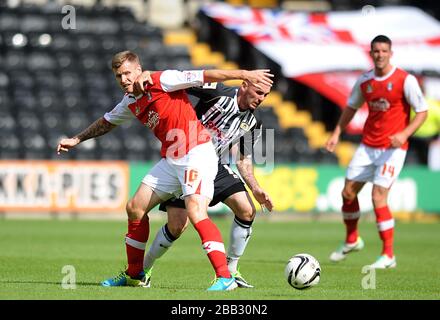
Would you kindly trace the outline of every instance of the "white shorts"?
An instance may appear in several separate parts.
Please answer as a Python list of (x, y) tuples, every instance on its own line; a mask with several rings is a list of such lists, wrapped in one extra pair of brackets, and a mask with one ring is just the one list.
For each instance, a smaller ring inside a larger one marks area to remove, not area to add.
[(214, 180), (216, 176), (218, 168), (218, 158), (212, 143), (208, 142), (197, 146), (193, 148), (184, 156), (178, 159), (168, 158), (162, 158), (150, 171), (142, 180), (143, 183), (151, 187), (162, 200), (166, 200), (172, 197), (177, 197), (190, 195), (195, 194), (200, 194), (212, 200), (214, 189)]
[(391, 187), (392, 183), (396, 180), (403, 167), (407, 151), (399, 148), (382, 149), (369, 147), (363, 144), (360, 144), (353, 157), (348, 167), (347, 171), (346, 178), (350, 180), (364, 182), (371, 182), (374, 184), (387, 188)]

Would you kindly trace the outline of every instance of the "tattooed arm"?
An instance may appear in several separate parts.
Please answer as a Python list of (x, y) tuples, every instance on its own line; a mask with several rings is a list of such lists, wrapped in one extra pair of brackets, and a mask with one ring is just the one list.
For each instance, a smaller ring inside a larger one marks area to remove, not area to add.
[(273, 204), (271, 199), (267, 192), (261, 188), (259, 184), (254, 175), (254, 170), (252, 160), (252, 158), (244, 156), (241, 153), (240, 158), (237, 162), (237, 168), (241, 176), (251, 191), (254, 197), (263, 208), (263, 206), (271, 212), (273, 208)]
[(80, 143), (89, 139), (97, 137), (105, 134), (112, 130), (112, 129), (117, 126), (112, 124), (103, 118), (99, 118), (94, 122), (86, 129), (72, 138), (67, 138), (61, 139), (57, 147), (57, 153), (59, 154), (63, 151), (68, 152), (68, 150), (74, 147)]

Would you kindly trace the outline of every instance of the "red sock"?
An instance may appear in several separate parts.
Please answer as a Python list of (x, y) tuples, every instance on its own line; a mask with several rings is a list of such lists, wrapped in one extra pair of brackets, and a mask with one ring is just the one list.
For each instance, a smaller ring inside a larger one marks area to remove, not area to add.
[(386, 254), (389, 258), (393, 257), (393, 242), (394, 224), (394, 220), (388, 206), (380, 208), (376, 208), (374, 209), (376, 216), (377, 225), (379, 232), (380, 237), (383, 242), (383, 246), (382, 255)]
[(208, 218), (195, 224), (194, 226), (198, 233), (202, 241), (203, 248), (207, 253), (209, 259), (216, 273), (216, 277), (221, 277), (230, 278), (231, 276), (227, 266), (224, 244), (220, 233), (218, 229), (214, 223)]
[(149, 235), (149, 220), (148, 216), (144, 216), (141, 220), (134, 220), (132, 221), (128, 220), (128, 232), (126, 235), (126, 249), (128, 264), (127, 274), (132, 277), (136, 277), (143, 269), (143, 262), (146, 243), (148, 239)]
[(345, 243), (356, 243), (358, 236), (358, 231), (357, 226), (360, 215), (360, 210), (357, 196), (354, 200), (350, 200), (343, 198), (343, 205), (342, 207), (343, 219), (346, 226), (346, 238)]

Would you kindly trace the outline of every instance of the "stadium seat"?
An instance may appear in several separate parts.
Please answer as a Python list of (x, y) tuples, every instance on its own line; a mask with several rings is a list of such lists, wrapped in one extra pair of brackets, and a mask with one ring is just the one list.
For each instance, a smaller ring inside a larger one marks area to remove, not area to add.
[(87, 52), (94, 52), (96, 51), (100, 48), (99, 43), (99, 38), (91, 35), (85, 34), (81, 34), (76, 37), (76, 49), (78, 53)]
[[(113, 97), (109, 96), (108, 91), (99, 90), (94, 88), (88, 88), (87, 95), (86, 94), (87, 99), (86, 99), (89, 111), (93, 110), (94, 111), (98, 112), (102, 115), (106, 112), (110, 111), (116, 105), (113, 101)], [(120, 99), (122, 99), (122, 95), (121, 93)]]
[(17, 125), (16, 121), (12, 114), (8, 112), (5, 110), (0, 110), (0, 132), (3, 134), (7, 132), (12, 133), (14, 133), (16, 129)]
[(22, 133), (23, 151), (23, 155), (25, 159), (45, 159), (47, 156), (47, 146), (45, 138), (41, 134), (37, 132), (32, 132), (26, 131)]
[(26, 70), (17, 70), (19, 71), (11, 72), (10, 75), (11, 83), (14, 87), (19, 88), (23, 90), (32, 90), (34, 87), (34, 83), (35, 83), (31, 73)]
[(23, 33), (34, 32), (44, 32), (49, 29), (48, 28), (48, 22), (43, 15), (42, 15), (38, 13), (36, 14), (29, 14), (23, 15), (20, 19), (20, 29)]
[(16, 132), (13, 133), (9, 132), (5, 132), (0, 135), (0, 154), (2, 159), (19, 159), (22, 157), (21, 153), (22, 149), (21, 145), (21, 141), (18, 136)]
[(105, 95), (107, 95), (108, 82), (108, 78), (102, 73), (90, 72), (85, 74), (83, 79), (84, 83), (87, 87), (89, 89), (105, 92)]
[(7, 90), (0, 88), (0, 103), (2, 110), (6, 111), (10, 110), (9, 111), (13, 109), (13, 107), (11, 99)]
[(27, 57), (24, 51), (22, 50), (17, 49), (15, 47), (9, 48), (4, 57), (4, 61), (3, 65), (6, 71), (14, 72), (18, 70), (24, 70), (26, 69), (26, 65)]
[(112, 54), (125, 50), (124, 44), (117, 36), (109, 35), (103, 35), (103, 36), (99, 38), (101, 39), (99, 43), (101, 52), (106, 53), (108, 54), (109, 52)]
[(17, 118), (18, 128), (23, 131), (28, 132), (37, 132), (42, 129), (42, 125), (41, 124), (38, 116), (39, 112), (37, 111), (24, 111), (20, 110), (17, 114)]
[[(3, 39), (1, 32), (0, 35), (0, 70), (6, 70), (5, 66), (5, 59), (3, 54), (6, 50)], [(2, 73), (3, 75), (3, 72)]]
[(59, 87), (59, 78), (57, 72), (42, 70), (40, 71), (36, 71), (33, 76), (37, 90), (41, 90), (48, 89), (56, 91)]
[(75, 50), (76, 48), (75, 35), (71, 34), (58, 33), (53, 35), (51, 44), (51, 48), (55, 53), (66, 52), (71, 52)]
[(133, 161), (145, 161), (160, 160), (160, 142), (159, 145), (157, 139), (153, 137), (151, 132), (141, 127), (138, 134), (133, 133), (125, 131), (122, 133), (124, 146), (126, 150), (126, 159)]
[(77, 148), (75, 148), (75, 152), (72, 152), (72, 158), (73, 158), (77, 160), (96, 160), (98, 159), (98, 155), (97, 144), (96, 139), (91, 139), (79, 144)]
[(66, 72), (76, 72), (76, 71), (78, 67), (77, 60), (73, 53), (69, 52), (58, 52), (58, 50), (55, 54), (55, 57), (58, 64), (59, 72), (63, 73)]
[(69, 91), (63, 92), (63, 96), (61, 100), (62, 101), (60, 105), (57, 109), (57, 110), (72, 111), (80, 111), (85, 110), (88, 108), (87, 101), (82, 95), (80, 90), (71, 90), (73, 91)]
[(85, 72), (100, 72), (105, 68), (105, 64), (101, 58), (95, 55), (90, 53), (86, 53), (81, 55), (78, 60), (78, 67), (82, 68)]
[(43, 112), (41, 115), (41, 122), (44, 130), (47, 132), (55, 131), (58, 132), (62, 131), (65, 127), (66, 120), (65, 115), (65, 113), (61, 110), (57, 111)]
[(53, 56), (46, 52), (33, 52), (28, 55), (27, 60), (27, 65), (28, 69), (33, 71), (38, 70), (54, 70), (58, 67), (56, 59)]
[(16, 31), (20, 30), (20, 21), (19, 17), (17, 13), (0, 11), (0, 30), (4, 32), (7, 31)]
[(80, 91), (83, 83), (80, 77), (77, 73), (73, 72), (62, 72), (60, 76), (60, 85), (61, 89), (65, 92), (74, 91)]
[(82, 131), (88, 127), (90, 123), (89, 119), (88, 118), (85, 113), (72, 111), (68, 113), (67, 112), (65, 121), (66, 127), (66, 129), (70, 136), (74, 135)]
[(14, 109), (27, 110), (36, 110), (38, 103), (34, 96), (31, 92), (22, 90), (14, 90), (13, 93), (13, 100)]
[(42, 90), (37, 93), (38, 98), (39, 108), (38, 106), (39, 112), (51, 111), (55, 111), (60, 110), (61, 106), (62, 108), (61, 100), (55, 91), (49, 91), (51, 90), (45, 91)]

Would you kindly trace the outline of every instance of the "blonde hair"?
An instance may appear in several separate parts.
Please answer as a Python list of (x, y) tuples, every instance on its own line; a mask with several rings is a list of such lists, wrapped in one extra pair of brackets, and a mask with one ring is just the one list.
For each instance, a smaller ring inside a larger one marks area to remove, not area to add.
[(118, 53), (113, 56), (111, 66), (113, 70), (117, 69), (126, 61), (135, 62), (139, 64), (140, 66), (140, 61), (138, 55), (130, 51), (123, 51)]

